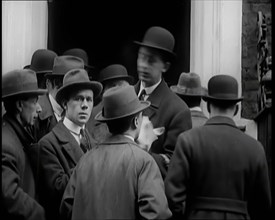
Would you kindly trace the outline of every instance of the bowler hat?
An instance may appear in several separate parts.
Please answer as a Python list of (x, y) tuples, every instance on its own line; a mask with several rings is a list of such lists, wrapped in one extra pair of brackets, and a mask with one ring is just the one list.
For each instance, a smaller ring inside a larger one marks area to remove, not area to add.
[(172, 34), (167, 30), (161, 27), (157, 26), (153, 26), (147, 30), (145, 34), (142, 42), (135, 41), (133, 42), (141, 46), (144, 46), (160, 50), (172, 56), (173, 58), (176, 54), (173, 52), (175, 41), (175, 40)]
[(47, 90), (38, 88), (37, 81), (36, 73), (32, 70), (28, 69), (16, 69), (18, 70), (14, 70), (7, 73), (2, 76), (2, 99), (10, 97), (12, 97), (20, 95), (42, 95), (47, 93)]
[(83, 59), (85, 67), (88, 71), (95, 68), (94, 67), (94, 66), (89, 65), (89, 61), (88, 56), (86, 51), (80, 48), (74, 48), (67, 50), (62, 54), (65, 55), (69, 55), (78, 57), (82, 59)]
[(188, 73), (183, 72), (180, 76), (177, 85), (174, 85), (170, 86), (170, 89), (175, 93), (186, 96), (201, 96), (205, 94), (206, 89), (201, 86), (201, 82), (200, 77), (198, 74), (192, 72)]
[(69, 70), (76, 69), (84, 69), (84, 62), (81, 58), (74, 56), (65, 55), (61, 56), (57, 56), (54, 60), (53, 70), (52, 73), (48, 73), (44, 75), (47, 77), (64, 77), (64, 76)]
[(215, 101), (229, 101), (238, 102), (242, 100), (244, 98), (238, 96), (238, 84), (237, 80), (233, 77), (229, 75), (224, 75), (220, 74), (222, 75), (216, 75), (211, 78), (210, 79), (208, 83), (208, 94), (207, 94), (202, 97), (204, 101), (214, 100)]
[(131, 84), (133, 80), (133, 77), (128, 75), (127, 69), (122, 65), (118, 64), (113, 64), (106, 67), (102, 70), (101, 71), (99, 75), (99, 81), (102, 83), (110, 80), (119, 79), (123, 79), (127, 81)]
[(102, 122), (123, 118), (133, 115), (144, 110), (145, 109), (150, 106), (150, 102), (148, 101), (140, 101), (137, 96), (137, 95), (133, 86), (129, 85), (122, 87), (114, 87), (106, 91), (103, 95), (103, 107), (102, 111), (98, 113), (94, 118), (98, 121), (102, 121)]
[(31, 64), (24, 67), (24, 69), (28, 68), (36, 72), (36, 74), (39, 74), (52, 72), (53, 68), (54, 60), (56, 56), (57, 58), (57, 54), (53, 51), (45, 49), (38, 49), (33, 53), (31, 61)]
[(94, 81), (90, 81), (88, 74), (85, 69), (72, 69), (66, 73), (63, 79), (63, 84), (61, 88), (57, 91), (56, 97), (56, 101), (61, 105), (63, 100), (67, 98), (68, 94), (70, 94), (70, 91), (80, 90), (89, 89), (93, 91), (94, 95), (94, 97), (96, 97), (100, 94), (102, 90), (102, 86), (101, 83)]

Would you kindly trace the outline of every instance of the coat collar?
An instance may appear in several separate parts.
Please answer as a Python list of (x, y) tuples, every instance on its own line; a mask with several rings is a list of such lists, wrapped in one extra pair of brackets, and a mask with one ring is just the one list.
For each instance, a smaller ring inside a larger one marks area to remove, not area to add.
[(121, 144), (133, 144), (137, 146), (138, 146), (138, 144), (130, 139), (123, 135), (114, 135), (110, 134), (106, 139), (105, 141), (100, 144), (102, 145), (106, 145)]
[(41, 96), (40, 96), (38, 101), (42, 109), (41, 113), (39, 114), (39, 118), (42, 120), (44, 120), (49, 117), (54, 115), (54, 114), (51, 103), (50, 102), (48, 94), (45, 95)]
[(65, 126), (62, 121), (59, 121), (55, 127), (52, 130), (53, 133), (61, 144), (61, 147), (65, 149), (65, 150), (74, 162), (77, 163), (79, 159), (83, 154), (83, 152), (79, 146), (79, 145), (73, 136), (70, 132)]
[(230, 117), (220, 116), (215, 116), (211, 118), (207, 120), (208, 121), (204, 124), (207, 125), (228, 125), (233, 127), (237, 129), (238, 129), (238, 128), (233, 120), (234, 119), (228, 118)]

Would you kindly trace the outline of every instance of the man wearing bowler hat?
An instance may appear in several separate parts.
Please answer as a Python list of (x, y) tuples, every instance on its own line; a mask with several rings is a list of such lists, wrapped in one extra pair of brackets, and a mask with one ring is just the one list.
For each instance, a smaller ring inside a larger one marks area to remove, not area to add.
[(169, 88), (180, 97), (188, 106), (190, 108), (192, 121), (192, 128), (204, 125), (208, 118), (206, 117), (201, 108), (201, 103), (202, 95), (204, 95), (206, 91), (206, 89), (201, 86), (201, 82), (200, 77), (198, 74), (192, 72), (188, 73), (183, 72), (180, 76), (177, 85), (173, 85)]
[[(130, 85), (133, 81), (133, 77), (129, 75), (128, 74), (127, 70), (123, 65), (117, 64), (112, 64), (102, 69), (99, 75), (99, 80), (98, 80), (103, 86), (103, 90), (102, 94), (103, 94), (109, 89), (117, 86), (121, 86)], [(95, 116), (102, 110), (103, 104), (104, 103), (100, 102), (93, 109), (92, 114), (88, 122), (87, 123), (87, 128), (93, 138), (99, 142), (103, 141), (109, 133), (106, 123), (100, 122), (94, 119)]]
[(142, 112), (149, 107), (150, 102), (146, 101), (140, 101), (137, 96), (133, 86), (128, 85), (123, 87), (115, 87), (108, 90), (103, 94), (103, 110), (96, 116), (96, 120), (102, 121), (107, 123), (111, 135), (102, 143), (94, 149), (86, 154), (75, 168), (64, 193), (60, 208), (60, 212), (64, 219), (82, 220), (89, 219), (168, 219), (171, 215), (164, 192), (164, 184), (160, 172), (156, 163), (152, 157), (145, 151), (140, 148), (135, 142), (139, 135), (142, 118)]
[(23, 70), (14, 70), (7, 73), (2, 76), (2, 98), (6, 111), (2, 119), (2, 206), (2, 210), (1, 215), (3, 219), (28, 219), (32, 220), (41, 219), (45, 219), (44, 210), (42, 206), (36, 201), (36, 185), (34, 175), (35, 168), (32, 166), (30, 158), (30, 148), (32, 148), (35, 140), (25, 127), (34, 125), (33, 124), (42, 108), (37, 101), (39, 95), (45, 94), (46, 90), (40, 89), (38, 88), (36, 75), (34, 71), (25, 69)]
[(39, 150), (39, 181), (41, 184), (39, 190), (41, 201), (45, 208), (47, 219), (59, 219), (59, 209), (60, 203), (64, 190), (71, 175), (71, 173), (83, 154), (95, 146), (95, 142), (86, 130), (85, 126), (91, 114), (93, 106), (93, 100), (101, 93), (102, 85), (98, 82), (90, 81), (87, 72), (83, 69), (74, 69), (67, 72), (64, 77), (62, 87), (56, 92), (56, 100), (65, 111), (63, 120), (59, 121), (53, 129), (38, 142)]
[(28, 68), (36, 72), (37, 77), (38, 85), (39, 88), (46, 89), (46, 81), (45, 74), (50, 73), (52, 72), (54, 63), (54, 59), (58, 56), (57, 55), (54, 51), (46, 49), (37, 49), (33, 54), (31, 60), (31, 64), (24, 67), (24, 69)]
[(194, 128), (188, 131), (184, 132), (178, 137), (176, 147), (169, 167), (167, 176), (165, 180), (165, 189), (169, 205), (174, 217), (177, 219), (184, 215), (186, 219), (270, 219), (271, 207), (271, 194), (268, 173), (267, 163), (264, 149), (261, 143), (239, 130), (233, 120), (234, 115), (238, 113), (238, 103), (244, 98), (238, 96), (238, 85), (237, 81), (234, 77), (227, 75), (215, 75), (208, 81), (208, 93), (202, 97), (207, 103), (207, 108), (211, 117), (203, 126)]
[(40, 97), (38, 101), (42, 107), (42, 111), (39, 115), (38, 119), (35, 124), (34, 133), (37, 140), (38, 141), (45, 135), (62, 119), (63, 109), (56, 101), (56, 95), (57, 91), (62, 85), (62, 81), (65, 73), (72, 69), (79, 68), (84, 69), (84, 61), (78, 57), (72, 56), (57, 56), (54, 61), (53, 68), (52, 72), (45, 74), (46, 80), (46, 86), (49, 94)]
[(165, 129), (164, 133), (158, 137), (157, 141), (154, 141), (150, 149), (150, 152), (158, 164), (162, 174), (162, 177), (165, 178), (170, 159), (173, 153), (177, 137), (180, 133), (189, 129), (192, 127), (191, 114), (189, 109), (185, 102), (170, 90), (163, 77), (170, 67), (171, 64), (175, 57), (175, 53), (173, 52), (175, 40), (172, 34), (167, 30), (161, 27), (155, 26), (148, 29), (145, 34), (142, 42), (134, 41), (139, 47), (137, 61), (137, 69), (139, 80), (135, 87), (137, 93), (140, 99), (144, 100), (148, 100), (151, 102), (151, 106), (144, 111), (144, 115), (148, 116), (154, 127), (164, 127)]

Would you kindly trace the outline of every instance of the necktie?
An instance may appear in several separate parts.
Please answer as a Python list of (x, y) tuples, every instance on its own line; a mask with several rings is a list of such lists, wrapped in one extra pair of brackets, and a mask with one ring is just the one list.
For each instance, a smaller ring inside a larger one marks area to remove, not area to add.
[(81, 129), (80, 132), (80, 146), (84, 153), (89, 149), (89, 144), (88, 139), (87, 137), (84, 129)]
[(139, 100), (144, 101), (145, 99), (146, 92), (145, 89), (143, 89), (140, 94), (139, 96)]

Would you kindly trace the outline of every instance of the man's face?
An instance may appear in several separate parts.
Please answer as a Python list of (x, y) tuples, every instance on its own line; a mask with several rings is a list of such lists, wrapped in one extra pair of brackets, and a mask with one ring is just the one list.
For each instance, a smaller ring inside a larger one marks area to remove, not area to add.
[(65, 103), (66, 111), (66, 117), (76, 124), (82, 127), (85, 123), (86, 124), (90, 117), (93, 107), (93, 91), (91, 90), (81, 90), (71, 96), (67, 103)]
[(42, 111), (41, 107), (38, 102), (38, 96), (34, 96), (36, 97), (31, 97), (25, 100), (21, 100), (22, 105), (21, 106), (20, 117), (23, 124), (23, 126), (32, 125), (34, 125), (34, 122), (38, 116), (38, 113)]
[(165, 63), (160, 55), (156, 50), (145, 47), (140, 47), (138, 54), (137, 63), (137, 68), (139, 79), (144, 82), (145, 86), (145, 87), (149, 87), (155, 84), (159, 81), (160, 81), (163, 72), (166, 72), (167, 68), (167, 64)]

